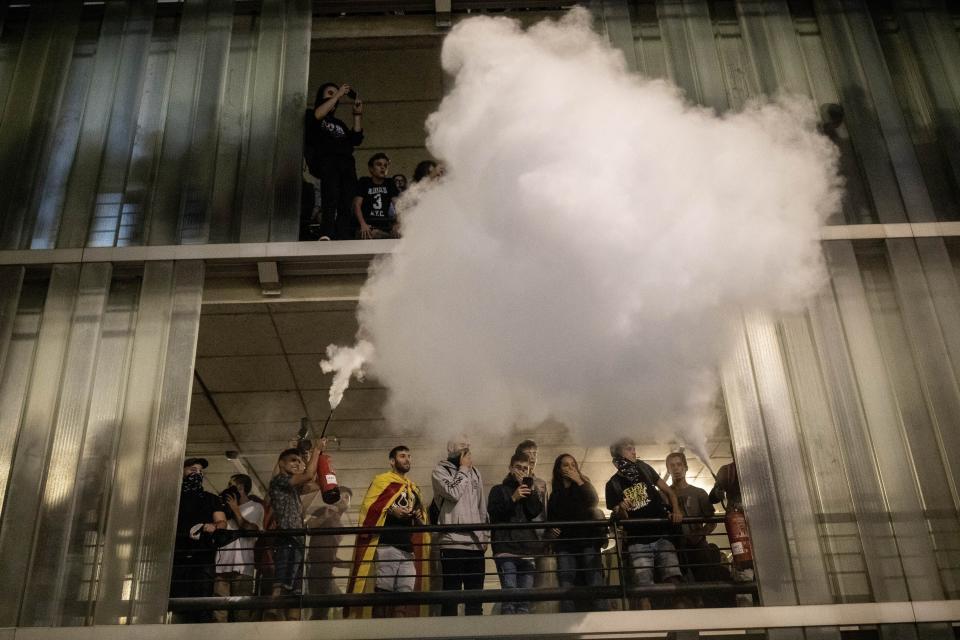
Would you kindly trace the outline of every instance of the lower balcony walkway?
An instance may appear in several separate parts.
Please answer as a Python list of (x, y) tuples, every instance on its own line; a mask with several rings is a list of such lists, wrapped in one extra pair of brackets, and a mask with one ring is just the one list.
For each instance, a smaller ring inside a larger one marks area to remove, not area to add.
[(286, 640), (303, 640), (319, 638), (338, 640), (479, 638), (510, 638), (592, 640), (670, 637), (679, 640), (702, 638), (814, 638), (818, 629), (840, 628), (843, 636), (854, 638), (874, 637), (869, 629), (885, 625), (960, 624), (960, 601), (937, 601), (803, 606), (625, 612), (607, 612), (442, 618), (262, 622), (194, 625), (126, 625), (81, 627), (0, 629), (0, 640), (127, 640), (133, 638), (227, 640), (279, 638)]

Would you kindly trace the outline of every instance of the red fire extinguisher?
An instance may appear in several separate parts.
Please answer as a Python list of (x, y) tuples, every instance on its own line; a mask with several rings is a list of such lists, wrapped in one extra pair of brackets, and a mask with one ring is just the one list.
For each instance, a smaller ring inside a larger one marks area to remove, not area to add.
[(752, 568), (753, 555), (752, 544), (745, 514), (739, 506), (731, 506), (725, 517), (725, 526), (735, 566), (740, 570)]
[(321, 497), (326, 504), (336, 504), (340, 499), (340, 490), (335, 471), (333, 467), (331, 457), (324, 453), (320, 453), (317, 465), (317, 480), (320, 487)]
[[(320, 451), (318, 455), (316, 477), (323, 501), (328, 504), (336, 504), (340, 499), (340, 489), (330, 456)], [(302, 445), (310, 443), (306, 438), (308, 430), (308, 420), (305, 416), (302, 420), (298, 437)], [(320, 436), (321, 442), (325, 434), (328, 425), (333, 414), (332, 410), (325, 423)]]

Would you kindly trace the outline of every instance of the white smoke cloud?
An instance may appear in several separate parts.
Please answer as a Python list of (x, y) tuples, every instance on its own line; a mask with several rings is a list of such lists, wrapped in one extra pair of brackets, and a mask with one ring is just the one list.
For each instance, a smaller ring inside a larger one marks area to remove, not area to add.
[(525, 31), (511, 19), (479, 17), (461, 22), (444, 40), (443, 68), (456, 79), (452, 90), (427, 122), (430, 152), (445, 161), (449, 174), (440, 183), (417, 194), (417, 203), (403, 215), (403, 238), (390, 258), (377, 263), (360, 299), (360, 333), (374, 344), (369, 371), (390, 389), (388, 419), (444, 432), (501, 431), (551, 418), (566, 423), (583, 443), (598, 444), (626, 434), (685, 440), (694, 449), (704, 450), (703, 422), (713, 414), (717, 390), (716, 367), (728, 350), (731, 315), (744, 308), (794, 309), (825, 280), (818, 227), (839, 205), (835, 150), (815, 129), (813, 105), (796, 102), (754, 105), (739, 113), (720, 116), (686, 103), (673, 86), (628, 74), (621, 55), (590, 29), (588, 12), (575, 9), (563, 21), (544, 21)]
[(362, 381), (365, 375), (363, 367), (373, 356), (373, 345), (365, 340), (359, 340), (354, 347), (343, 347), (329, 344), (326, 350), (327, 359), (320, 362), (321, 370), (325, 373), (335, 372), (329, 394), (329, 402), (331, 409), (335, 410), (342, 400), (344, 393), (348, 386), (352, 375)]

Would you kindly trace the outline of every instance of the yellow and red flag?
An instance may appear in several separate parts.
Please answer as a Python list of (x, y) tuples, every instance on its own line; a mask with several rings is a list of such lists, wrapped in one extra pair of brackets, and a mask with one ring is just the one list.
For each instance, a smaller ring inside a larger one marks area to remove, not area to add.
[[(419, 522), (428, 523), (427, 511), (420, 490), (412, 480), (391, 470), (375, 476), (361, 504), (358, 526), (364, 527), (384, 526), (387, 511), (401, 496), (406, 495), (408, 500), (414, 500), (418, 507), (416, 518)], [(375, 571), (375, 555), (380, 535), (372, 534), (358, 534), (354, 548), (353, 571), (346, 590), (350, 593), (366, 593), (374, 591), (376, 580), (370, 578)], [(417, 570), (414, 591), (421, 591), (426, 584), (429, 573), (429, 532), (412, 533), (412, 542)], [(344, 617), (357, 618), (371, 618), (371, 607), (345, 607)], [(427, 604), (419, 607), (421, 616), (428, 615)]]

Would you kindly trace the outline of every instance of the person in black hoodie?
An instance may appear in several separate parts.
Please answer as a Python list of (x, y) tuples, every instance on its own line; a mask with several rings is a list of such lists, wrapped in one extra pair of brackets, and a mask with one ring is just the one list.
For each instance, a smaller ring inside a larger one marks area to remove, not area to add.
[[(560, 588), (577, 586), (590, 587), (600, 586), (604, 584), (601, 550), (607, 541), (607, 528), (602, 513), (598, 507), (598, 495), (590, 480), (581, 474), (576, 460), (572, 455), (564, 453), (557, 458), (553, 467), (552, 489), (548, 504), (548, 521), (591, 521), (591, 525), (555, 527), (549, 531), (554, 539), (552, 546), (557, 560), (557, 577)], [(561, 612), (608, 610), (607, 600), (579, 601), (565, 600), (560, 603)]]
[[(530, 475), (530, 461), (526, 454), (521, 453), (511, 456), (509, 472), (501, 484), (492, 488), (488, 500), (488, 511), (491, 523), (519, 523), (532, 522), (542, 513), (544, 506), (538, 492), (533, 490), (533, 479)], [(502, 589), (523, 588), (533, 588), (535, 570), (534, 558), (542, 549), (536, 530), (532, 529), (493, 530), (492, 543), (494, 558)], [(529, 602), (503, 602), (500, 613), (507, 614), (530, 613)]]
[[(353, 150), (363, 142), (362, 118), (363, 103), (348, 84), (338, 85), (328, 82), (321, 85), (317, 93), (314, 108), (308, 109), (305, 115), (305, 156), (310, 173), (320, 180), (321, 240), (338, 239), (353, 239), (356, 221), (352, 209), (352, 201), (356, 187), (357, 179)], [(334, 115), (340, 100), (350, 93), (354, 99), (352, 107), (353, 123), (351, 129)]]

